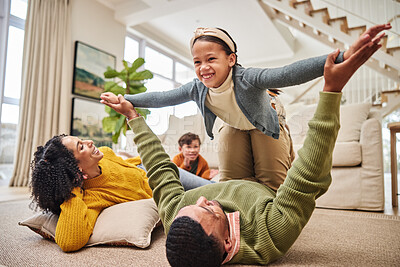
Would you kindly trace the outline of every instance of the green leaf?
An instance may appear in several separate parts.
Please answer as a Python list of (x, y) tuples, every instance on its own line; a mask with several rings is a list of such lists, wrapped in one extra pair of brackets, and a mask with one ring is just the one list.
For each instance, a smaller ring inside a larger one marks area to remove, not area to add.
[(118, 120), (115, 126), (115, 127), (114, 131), (117, 132), (119, 131), (120, 132), (122, 127), (123, 127), (126, 120), (126, 117), (122, 115), (121, 115)]
[(118, 83), (111, 81), (106, 81), (104, 87), (104, 89), (107, 93), (109, 91), (114, 87), (118, 85)]
[(118, 118), (116, 117), (104, 117), (102, 121), (103, 131), (108, 133), (112, 133), (114, 131), (116, 123), (118, 122)]
[(117, 86), (110, 90), (110, 92), (114, 93), (116, 95), (120, 94), (123, 95), (125, 94), (125, 89), (123, 87), (119, 86)]
[(137, 58), (132, 64), (132, 66), (130, 68), (130, 72), (136, 72), (137, 69), (144, 64), (145, 60), (142, 58)]
[(144, 83), (141, 81), (137, 81), (131, 80), (129, 81), (130, 87), (138, 87), (136, 88), (144, 86)]
[(122, 115), (120, 114), (111, 108), (110, 109), (109, 116), (112, 117), (116, 117), (118, 118)]
[(121, 115), (121, 114), (117, 112), (108, 106), (105, 105), (105, 112), (109, 114), (110, 117), (115, 117), (119, 118)]
[(118, 76), (119, 72), (114, 69), (112, 69), (112, 68), (108, 66), (106, 71), (104, 73), (104, 77), (107, 78), (114, 78)]
[(125, 70), (129, 71), (129, 69), (128, 62), (124, 60), (123, 61), (123, 65), (125, 68)]
[(112, 139), (113, 143), (118, 144), (118, 140), (120, 135), (120, 132), (117, 132), (112, 135)]
[(150, 110), (141, 108), (136, 108), (137, 112), (142, 115), (146, 120), (147, 116), (148, 115), (152, 112)]
[(153, 74), (149, 70), (145, 70), (140, 72), (135, 72), (131, 74), (129, 78), (131, 79), (129, 80), (139, 80), (139, 81), (153, 78)]
[(109, 114), (110, 114), (110, 113), (112, 109), (108, 106), (105, 105), (105, 112)]
[(126, 136), (127, 126), (126, 120), (123, 127), (123, 132), (124, 136)]
[(138, 87), (130, 88), (130, 94), (135, 94), (142, 93), (148, 90), (147, 89), (147, 88), (143, 86), (142, 87)]
[(126, 83), (127, 81), (127, 77), (128, 77), (126, 72), (122, 71), (118, 76), (118, 78), (119, 78)]

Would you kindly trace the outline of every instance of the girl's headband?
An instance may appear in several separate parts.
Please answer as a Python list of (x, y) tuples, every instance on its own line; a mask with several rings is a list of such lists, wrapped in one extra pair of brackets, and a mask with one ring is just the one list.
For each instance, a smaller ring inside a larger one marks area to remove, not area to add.
[(206, 28), (200, 27), (195, 30), (194, 35), (191, 40), (190, 43), (190, 48), (192, 48), (195, 40), (201, 36), (213, 36), (218, 38), (225, 42), (234, 53), (236, 52), (235, 50), (235, 46), (233, 42), (230, 38), (229, 36), (228, 36), (222, 31), (216, 28)]

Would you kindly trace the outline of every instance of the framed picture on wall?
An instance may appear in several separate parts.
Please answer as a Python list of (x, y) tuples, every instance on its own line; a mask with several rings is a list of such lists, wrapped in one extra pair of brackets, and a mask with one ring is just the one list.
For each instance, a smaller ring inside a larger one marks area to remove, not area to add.
[(116, 63), (116, 57), (108, 53), (76, 40), (75, 45), (74, 69), (73, 74), (73, 94), (79, 95), (92, 98), (99, 99), (101, 94), (104, 90), (104, 85), (106, 81), (104, 78), (104, 73), (109, 66), (115, 69)]
[(112, 147), (112, 133), (105, 133), (102, 128), (102, 119), (108, 115), (105, 111), (105, 106), (102, 104), (89, 99), (73, 98), (72, 105), (71, 135), (76, 136), (83, 140), (92, 140), (97, 147), (104, 146)]

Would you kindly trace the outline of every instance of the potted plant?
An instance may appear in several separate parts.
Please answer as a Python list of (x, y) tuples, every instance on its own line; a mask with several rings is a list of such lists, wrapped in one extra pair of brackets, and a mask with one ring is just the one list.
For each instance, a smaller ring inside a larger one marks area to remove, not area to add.
[[(111, 92), (116, 95), (121, 94), (138, 94), (146, 91), (147, 89), (144, 85), (145, 81), (153, 78), (153, 74), (148, 70), (137, 71), (145, 62), (143, 58), (138, 58), (131, 64), (124, 60), (122, 61), (124, 67), (120, 72), (107, 66), (107, 69), (104, 73), (104, 77), (108, 79), (117, 79), (114, 81), (107, 81), (104, 86), (105, 92)], [(113, 133), (112, 138), (113, 143), (117, 144), (121, 131), (126, 137), (127, 124), (126, 117), (118, 113), (106, 105), (104, 110), (110, 115), (102, 120), (103, 130), (109, 133)], [(145, 117), (151, 112), (149, 110), (137, 108), (138, 113)]]

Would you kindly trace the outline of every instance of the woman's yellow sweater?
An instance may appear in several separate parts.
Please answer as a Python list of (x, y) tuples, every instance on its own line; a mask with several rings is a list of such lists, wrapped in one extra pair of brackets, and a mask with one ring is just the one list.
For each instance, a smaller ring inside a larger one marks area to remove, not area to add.
[(102, 172), (98, 177), (84, 180), (82, 191), (81, 188), (74, 188), (72, 192), (75, 196), (65, 202), (60, 206), (61, 210), (56, 229), (55, 240), (62, 250), (66, 252), (79, 250), (87, 243), (91, 235), (98, 216), (102, 210), (115, 204), (142, 199), (147, 199), (152, 197), (152, 192), (148, 184), (148, 179), (145, 171), (137, 167), (141, 162), (139, 157), (124, 160), (116, 155), (109, 147), (102, 147), (98, 149), (104, 154), (103, 158), (98, 162)]

